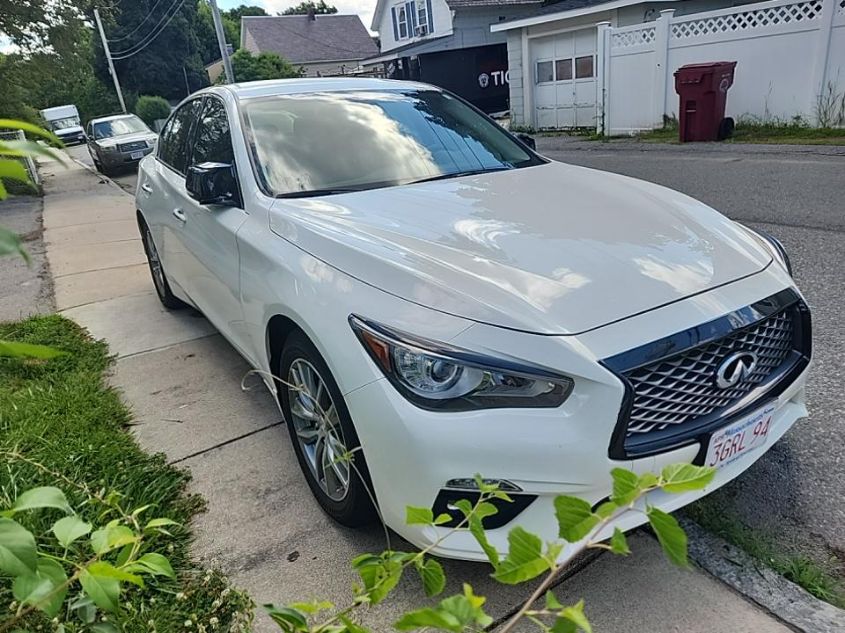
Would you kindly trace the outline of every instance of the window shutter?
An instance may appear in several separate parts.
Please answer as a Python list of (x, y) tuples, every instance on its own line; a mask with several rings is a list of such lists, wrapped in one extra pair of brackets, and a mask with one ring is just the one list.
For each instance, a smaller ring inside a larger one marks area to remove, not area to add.
[(411, 35), (416, 35), (416, 30), (418, 17), (416, 13), (416, 4), (413, 0), (406, 4), (406, 10), (410, 15), (409, 23), (409, 27), (411, 30)]
[(429, 33), (434, 33), (434, 26), (433, 19), (432, 4), (431, 0), (421, 0), (427, 2), (427, 15), (428, 25), (427, 29)]
[(398, 20), (397, 16), (396, 7), (391, 7), (391, 12), (393, 28), (394, 40), (399, 42), (399, 37)]

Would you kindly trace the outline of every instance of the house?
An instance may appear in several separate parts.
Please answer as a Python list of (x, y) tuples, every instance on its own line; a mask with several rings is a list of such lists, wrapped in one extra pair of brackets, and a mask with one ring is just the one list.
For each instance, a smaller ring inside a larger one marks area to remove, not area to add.
[(488, 113), (508, 110), (508, 67), (506, 33), (491, 32), (491, 26), (526, 13), (530, 8), (541, 6), (542, 0), (377, 0), (371, 28), (379, 33), (381, 48), (380, 54), (365, 61), (365, 65), (384, 64), (384, 75), (390, 78), (416, 80), (434, 84), (456, 93)]
[(827, 94), (832, 102), (845, 92), (845, 2), (841, 0), (770, 0), (763, 2), (728, 0), (561, 0), (491, 26), (491, 32), (507, 37), (511, 123), (536, 128), (594, 127), (602, 133), (621, 134), (663, 126), (664, 119), (679, 116), (673, 74), (681, 65), (715, 61), (737, 61), (734, 81), (727, 94), (727, 116), (769, 121), (789, 121), (799, 117), (808, 122), (824, 122), (818, 115), (820, 101)]
[(271, 16), (242, 16), (240, 47), (254, 54), (269, 52), (276, 53), (296, 66), (301, 66), (308, 77), (343, 75), (352, 73), (360, 66), (361, 61), (378, 54), (378, 48), (359, 17), (355, 15), (311, 15)]

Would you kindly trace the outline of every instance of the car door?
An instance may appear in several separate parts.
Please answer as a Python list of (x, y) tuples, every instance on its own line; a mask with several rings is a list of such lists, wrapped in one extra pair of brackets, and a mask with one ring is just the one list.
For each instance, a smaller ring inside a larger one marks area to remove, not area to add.
[[(231, 342), (244, 351), (243, 313), (241, 307), (239, 277), (239, 260), (237, 232), (248, 217), (243, 207), (218, 204), (202, 205), (189, 197), (190, 203), (184, 205), (185, 215), (181, 233), (184, 249), (184, 271), (188, 293), (197, 306)], [(192, 146), (188, 162), (189, 166), (210, 162), (235, 165), (228, 115), (223, 100), (215, 95), (207, 95), (192, 135)], [(183, 181), (182, 189), (187, 197)]]
[(198, 97), (182, 104), (172, 115), (163, 129), (158, 145), (157, 155), (148, 178), (139, 183), (140, 195), (149, 200), (148, 206), (156, 210), (155, 218), (148, 218), (165, 271), (172, 286), (174, 282), (192, 302), (186, 270), (184, 236), (186, 209), (194, 202), (187, 194), (184, 186), (192, 132), (202, 107), (202, 98)]

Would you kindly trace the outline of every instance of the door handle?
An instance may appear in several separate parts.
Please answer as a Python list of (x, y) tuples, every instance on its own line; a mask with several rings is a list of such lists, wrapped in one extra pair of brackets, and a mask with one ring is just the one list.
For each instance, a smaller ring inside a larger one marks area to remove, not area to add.
[(181, 208), (177, 208), (173, 209), (172, 214), (175, 218), (182, 222), (186, 222), (186, 216), (184, 212)]
[(142, 192), (143, 191), (148, 194), (152, 194), (154, 192), (153, 191), (152, 187), (145, 183), (141, 185)]

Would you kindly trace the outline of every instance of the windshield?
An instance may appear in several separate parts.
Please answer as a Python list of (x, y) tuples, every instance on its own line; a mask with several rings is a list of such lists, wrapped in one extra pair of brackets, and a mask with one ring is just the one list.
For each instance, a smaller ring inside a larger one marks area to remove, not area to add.
[(50, 121), (50, 125), (54, 131), (80, 126), (80, 122), (78, 117), (73, 116), (71, 117)]
[(95, 139), (102, 139), (141, 132), (150, 132), (149, 128), (136, 116), (129, 117), (93, 123), (93, 131)]
[(526, 150), (495, 124), (455, 97), (435, 90), (409, 91), (358, 91), (275, 96), (248, 102), (244, 110), (260, 178), (272, 194), (278, 196), (314, 195), (353, 191), (480, 172), (524, 167), (541, 163), (542, 159)]

